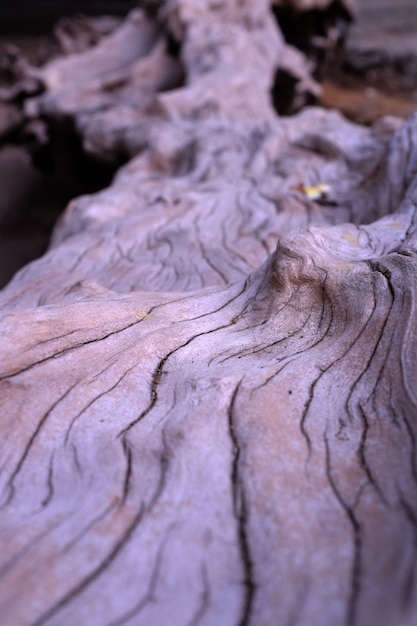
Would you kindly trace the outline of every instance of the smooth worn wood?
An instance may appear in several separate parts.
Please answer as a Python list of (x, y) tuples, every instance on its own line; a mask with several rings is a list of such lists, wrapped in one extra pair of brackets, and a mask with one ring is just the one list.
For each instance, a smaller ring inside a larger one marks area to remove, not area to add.
[[(1, 508), (0, 513), (0, 622), (6, 625), (236, 626), (411, 626), (416, 623), (417, 480), (416, 303), (417, 273), (417, 115), (402, 121), (387, 117), (368, 129), (346, 121), (340, 114), (312, 107), (290, 118), (278, 118), (271, 105), (270, 89), (277, 66), (291, 55), (279, 33), (267, 2), (197, 3), (179, 0), (162, 6), (160, 32), (150, 18), (139, 12), (91, 50), (52, 63), (39, 71), (47, 91), (27, 100), (31, 115), (68, 116), (90, 150), (108, 159), (131, 156), (108, 189), (72, 200), (56, 228), (48, 253), (20, 271), (0, 295)], [(106, 79), (99, 71), (91, 83), (102, 53), (113, 77), (122, 58), (125, 82), (98, 107)], [(149, 108), (130, 103), (136, 74), (149, 64), (153, 69), (144, 89), (153, 103)], [(181, 38), (180, 61), (168, 54), (162, 43), (168, 31)], [(184, 85), (161, 92), (160, 77), (175, 77), (180, 62), (184, 70)]]

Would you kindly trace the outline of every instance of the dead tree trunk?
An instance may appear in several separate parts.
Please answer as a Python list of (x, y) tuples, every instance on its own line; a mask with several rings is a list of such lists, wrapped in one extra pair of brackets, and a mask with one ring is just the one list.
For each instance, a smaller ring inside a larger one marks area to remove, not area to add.
[[(270, 91), (278, 66), (292, 72), (303, 90), (316, 90), (301, 54), (285, 45), (266, 2), (193, 3), (180, 0), (165, 3), (155, 18), (138, 11), (94, 48), (54, 61), (30, 76), (45, 86), (43, 94), (27, 98), (25, 114), (38, 124), (47, 119), (70, 121), (88, 151), (104, 159), (133, 158), (121, 169), (110, 189), (72, 201), (57, 228), (48, 253), (22, 270), (0, 294), (1, 513), (0, 613), (2, 625), (269, 626), (411, 626), (417, 622), (417, 479), (416, 292), (417, 288), (417, 116), (403, 123), (387, 118), (371, 129), (355, 126), (336, 113), (312, 107), (289, 119), (278, 118), (272, 109)], [(178, 59), (165, 47), (181, 44)]]

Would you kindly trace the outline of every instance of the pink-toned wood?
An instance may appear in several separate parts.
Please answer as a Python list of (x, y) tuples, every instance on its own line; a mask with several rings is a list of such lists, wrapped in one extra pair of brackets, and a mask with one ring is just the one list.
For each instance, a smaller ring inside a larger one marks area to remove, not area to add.
[[(162, 32), (137, 13), (93, 50), (52, 63), (38, 71), (48, 90), (27, 105), (34, 115), (69, 116), (91, 152), (109, 157), (118, 149), (135, 156), (118, 173), (111, 187), (97, 194), (72, 200), (57, 227), (48, 253), (19, 272), (0, 296), (1, 509), (0, 514), (0, 622), (14, 625), (265, 626), (291, 624), (302, 626), (411, 626), (417, 619), (415, 570), (416, 564), (416, 288), (417, 119), (383, 119), (371, 129), (351, 124), (336, 113), (312, 107), (291, 118), (277, 118), (268, 95), (276, 68), (288, 52), (266, 3), (198, 3), (179, 0), (162, 7)], [(161, 93), (160, 78), (178, 70), (161, 45), (167, 30), (181, 38), (185, 86)], [(95, 106), (108, 81), (98, 70), (101, 51), (126, 78), (102, 108)], [(147, 66), (159, 69), (143, 87), (155, 104), (150, 108), (134, 103), (134, 77)], [(321, 198), (310, 198), (307, 188), (325, 184)], [(136, 56), (126, 49), (132, 36)], [(84, 78), (76, 87), (76, 72), (84, 72)]]

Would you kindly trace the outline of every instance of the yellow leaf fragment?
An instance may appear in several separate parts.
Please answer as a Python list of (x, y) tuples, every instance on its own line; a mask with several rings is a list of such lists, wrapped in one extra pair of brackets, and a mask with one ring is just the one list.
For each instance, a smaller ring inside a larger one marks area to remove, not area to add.
[(330, 191), (331, 188), (329, 184), (325, 183), (320, 183), (313, 186), (306, 186), (302, 184), (293, 187), (291, 188), (302, 193), (310, 199), (313, 200), (317, 200), (325, 198)]

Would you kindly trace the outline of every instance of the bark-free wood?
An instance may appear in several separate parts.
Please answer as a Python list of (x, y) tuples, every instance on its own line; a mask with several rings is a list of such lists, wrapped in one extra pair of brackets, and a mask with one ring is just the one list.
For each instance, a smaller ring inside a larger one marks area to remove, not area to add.
[[(403, 124), (387, 118), (371, 129), (346, 122), (339, 114), (311, 108), (288, 120), (276, 118), (269, 101), (269, 86), (285, 49), (266, 3), (202, 5), (184, 1), (166, 3), (166, 21), (183, 36), (186, 86), (157, 95), (153, 118), (134, 107), (112, 105), (83, 127), (80, 106), (66, 109), (88, 144), (137, 154), (118, 174), (110, 189), (74, 200), (65, 212), (46, 256), (24, 268), (0, 295), (1, 511), (0, 615), (2, 623), (17, 625), (200, 625), (411, 626), (417, 620), (416, 589), (417, 470), (416, 465), (416, 288), (417, 116)], [(32, 107), (57, 116), (65, 83), (59, 68), (68, 68), (69, 100), (76, 103), (68, 64), (47, 67), (48, 91)], [(328, 184), (326, 197), (313, 201), (300, 186)], [(164, 54), (147, 45), (142, 59), (166, 68)], [(102, 133), (92, 129), (101, 118)], [(80, 82), (83, 103), (89, 101)]]

